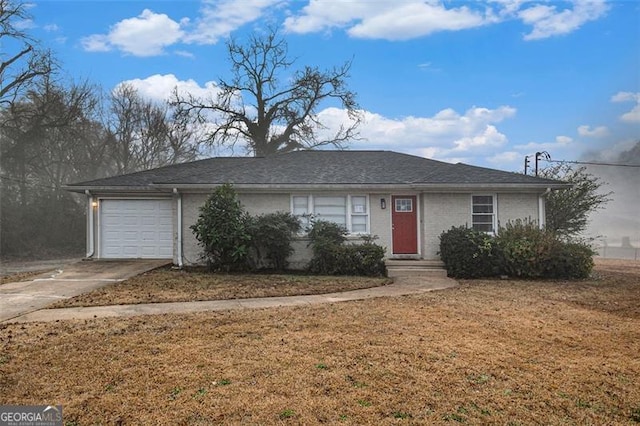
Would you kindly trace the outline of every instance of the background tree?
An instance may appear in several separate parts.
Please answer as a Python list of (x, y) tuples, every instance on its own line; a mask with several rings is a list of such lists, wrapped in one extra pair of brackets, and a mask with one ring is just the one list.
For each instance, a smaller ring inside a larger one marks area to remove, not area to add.
[(84, 207), (73, 195), (62, 189), (63, 184), (80, 179), (90, 179), (101, 173), (100, 169), (105, 160), (105, 154), (95, 120), (98, 106), (98, 97), (93, 87), (86, 84), (61, 86), (45, 76), (21, 98), (9, 104), (8, 108), (0, 110), (0, 116), (3, 124), (0, 128), (0, 166), (3, 172), (0, 202), (2, 213), (0, 220), (0, 229), (2, 233), (1, 250), (3, 255), (17, 255), (21, 256), (78, 250), (82, 250), (84, 235), (83, 217)]
[(129, 173), (140, 170), (153, 168), (175, 163), (194, 160), (197, 156), (199, 147), (193, 136), (191, 128), (184, 121), (178, 121), (185, 117), (177, 116), (175, 120), (171, 120), (168, 105), (164, 104), (157, 104), (150, 100), (144, 99), (134, 87), (129, 84), (121, 84), (112, 93), (110, 97), (110, 112), (108, 122), (104, 125), (108, 130), (107, 142), (114, 168), (113, 174)]
[[(273, 30), (263, 36), (252, 36), (244, 46), (233, 39), (226, 42), (232, 77), (229, 81), (221, 79), (217, 96), (206, 99), (180, 94), (176, 89), (171, 104), (176, 107), (177, 115), (188, 116), (195, 122), (213, 121), (215, 129), (206, 136), (209, 143), (233, 147), (239, 141), (245, 142), (247, 150), (257, 156), (330, 145), (340, 148), (347, 142), (357, 136), (357, 129), (361, 119), (354, 93), (347, 88), (346, 81), (352, 63), (348, 62), (329, 70), (321, 70), (315, 67), (307, 66), (290, 74), (289, 70), (296, 62), (288, 57), (287, 43)], [(322, 135), (328, 128), (319, 120), (318, 109), (322, 102), (339, 101), (347, 111), (352, 124), (340, 128), (327, 138)]]
[(55, 66), (49, 51), (38, 49), (35, 41), (19, 28), (19, 23), (30, 18), (26, 10), (26, 3), (16, 2), (8, 0), (0, 0), (0, 49), (0, 106), (6, 106), (17, 97), (19, 93), (34, 80), (40, 77), (49, 75)]
[(571, 188), (553, 191), (546, 198), (546, 228), (564, 237), (575, 237), (584, 231), (588, 225), (589, 215), (595, 211), (604, 208), (605, 204), (610, 201), (611, 192), (603, 192), (602, 187), (607, 184), (588, 172), (585, 167), (574, 168), (569, 164), (561, 162), (542, 169), (539, 174), (540, 177), (562, 180), (573, 185)]

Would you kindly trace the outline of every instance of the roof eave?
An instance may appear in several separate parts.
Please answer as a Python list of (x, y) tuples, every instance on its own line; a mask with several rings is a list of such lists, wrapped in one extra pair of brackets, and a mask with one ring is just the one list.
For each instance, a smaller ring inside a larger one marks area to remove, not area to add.
[(168, 189), (154, 186), (154, 185), (112, 186), (104, 186), (96, 185), (98, 186), (72, 185), (63, 185), (62, 189), (72, 192), (81, 193), (86, 193), (86, 191), (97, 193), (127, 193), (131, 192), (140, 193), (159, 193), (170, 192), (173, 187)]
[[(427, 192), (439, 192), (443, 191), (452, 192), (486, 191), (493, 190), (499, 191), (512, 190), (532, 192), (539, 192), (548, 189), (565, 189), (571, 187), (571, 184), (559, 183), (544, 183), (399, 183), (361, 184), (357, 183), (311, 184), (300, 183), (290, 184), (273, 184), (255, 183), (233, 184), (234, 188), (238, 190), (282, 191), (313, 190), (347, 190), (390, 191), (407, 190)], [(86, 191), (97, 193), (168, 193), (176, 189), (184, 191), (209, 191), (223, 184), (222, 183), (202, 184), (168, 183), (159, 183), (150, 185), (114, 186), (100, 186), (70, 185), (62, 186), (65, 190), (78, 193), (86, 193)]]

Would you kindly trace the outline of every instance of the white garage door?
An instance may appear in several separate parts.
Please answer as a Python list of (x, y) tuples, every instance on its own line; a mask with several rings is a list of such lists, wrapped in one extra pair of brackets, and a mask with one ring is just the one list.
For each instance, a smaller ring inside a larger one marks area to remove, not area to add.
[(100, 258), (173, 258), (172, 200), (146, 200), (106, 199), (101, 201), (100, 210)]

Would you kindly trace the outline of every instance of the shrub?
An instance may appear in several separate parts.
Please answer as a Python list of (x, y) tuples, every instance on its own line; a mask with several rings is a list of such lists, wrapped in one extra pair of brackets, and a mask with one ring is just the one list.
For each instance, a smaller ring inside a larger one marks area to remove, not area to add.
[(309, 272), (317, 274), (332, 275), (339, 275), (341, 267), (339, 266), (341, 253), (338, 253), (341, 249), (346, 238), (347, 230), (343, 227), (337, 224), (326, 221), (318, 220), (312, 222), (308, 235), (313, 252), (313, 256), (308, 265)]
[(548, 276), (547, 272), (551, 258), (561, 243), (552, 233), (540, 229), (536, 223), (529, 220), (516, 220), (499, 229), (495, 241), (498, 247), (500, 255), (498, 268), (502, 274), (516, 277), (529, 278), (539, 278)]
[(486, 233), (462, 226), (460, 227), (454, 227), (440, 235), (440, 247), (439, 254), (446, 267), (449, 276), (460, 278), (476, 278), (496, 275), (496, 263), (495, 259), (496, 255), (495, 245), (492, 237)]
[(585, 242), (565, 241), (555, 233), (549, 230), (539, 228), (535, 222), (524, 220), (517, 220), (508, 224), (499, 230), (496, 240), (499, 249), (501, 261), (499, 268), (502, 274), (524, 278), (584, 278), (588, 277), (593, 267), (593, 257), (595, 253)]
[(363, 236), (364, 244), (344, 244), (347, 232), (345, 228), (332, 222), (322, 221), (314, 221), (308, 234), (314, 255), (308, 265), (309, 272), (317, 274), (330, 275), (349, 275), (382, 276), (386, 275), (386, 268), (384, 262), (385, 249), (373, 242), (374, 238)]
[(457, 278), (474, 278), (499, 275), (505, 275), (522, 278), (587, 278), (593, 267), (593, 258), (594, 252), (586, 243), (573, 241), (566, 242), (553, 232), (539, 228), (536, 223), (528, 220), (516, 220), (499, 229), (496, 237), (464, 227), (455, 227), (442, 233), (440, 237), (440, 255), (447, 269), (448, 275)]
[(298, 218), (289, 213), (281, 212), (275, 212), (261, 215), (251, 218), (249, 230), (251, 237), (253, 250), (250, 259), (253, 269), (270, 268), (279, 271), (285, 270), (288, 265), (287, 258), (293, 253), (292, 242), (294, 236), (301, 228), (300, 222)]
[(545, 276), (552, 278), (585, 278), (589, 277), (594, 265), (593, 257), (595, 253), (591, 247), (582, 242), (572, 242), (564, 243), (564, 242), (556, 247), (550, 258), (548, 269)]
[(196, 238), (203, 248), (203, 256), (211, 270), (222, 270), (227, 271), (244, 269), (246, 265), (246, 259), (251, 238), (248, 232), (248, 223), (249, 217), (236, 198), (236, 193), (230, 184), (224, 184), (216, 189), (201, 208), (198, 220), (191, 228)]

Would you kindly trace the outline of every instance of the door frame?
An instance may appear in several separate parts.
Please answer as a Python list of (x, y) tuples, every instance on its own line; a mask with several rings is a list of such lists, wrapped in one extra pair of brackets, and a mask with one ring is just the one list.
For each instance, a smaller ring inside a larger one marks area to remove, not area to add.
[[(411, 258), (409, 259), (421, 258), (422, 248), (421, 242), (422, 238), (421, 231), (421, 198), (420, 194), (414, 193), (392, 193), (390, 196), (390, 210), (391, 208), (390, 217), (391, 241), (391, 257), (394, 258)], [(416, 253), (407, 254), (399, 253), (395, 253), (394, 241), (393, 216), (395, 209), (395, 198), (403, 198), (405, 197), (415, 197), (415, 204), (414, 209), (416, 216)]]

